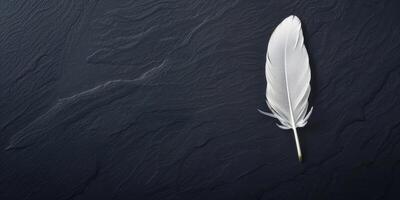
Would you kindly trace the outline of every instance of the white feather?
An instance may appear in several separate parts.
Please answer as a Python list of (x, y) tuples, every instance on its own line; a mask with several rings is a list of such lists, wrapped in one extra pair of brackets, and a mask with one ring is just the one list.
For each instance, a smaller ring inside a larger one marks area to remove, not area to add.
[(278, 119), (281, 124), (277, 124), (279, 128), (286, 129), (292, 129), (295, 137), (299, 160), (302, 161), (302, 156), (296, 128), (305, 126), (312, 112), (312, 107), (307, 115), (308, 104), (308, 100), (311, 89), (310, 84), (311, 75), (308, 54), (304, 44), (304, 40), (300, 21), (298, 17), (292, 15), (283, 20), (276, 28), (272, 34), (269, 41), (266, 59), (266, 65), (265, 70), (267, 82), (266, 97), (266, 102), (272, 113), (260, 111), (263, 114)]

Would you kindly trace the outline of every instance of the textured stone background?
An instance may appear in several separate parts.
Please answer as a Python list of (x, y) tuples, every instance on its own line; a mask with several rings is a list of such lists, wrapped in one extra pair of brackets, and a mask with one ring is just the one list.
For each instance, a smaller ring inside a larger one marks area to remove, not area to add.
[[(281, 0), (112, 0), (0, 0), (0, 200), (108, 199), (171, 200), (239, 199), (244, 200), (295, 199), (400, 199), (400, 2), (395, 0), (311, 0), (303, 1)], [(260, 115), (255, 109), (265, 109), (264, 96), (265, 89), (264, 66), (267, 41), (275, 26), (289, 14), (298, 15), (302, 21), (306, 43), (311, 58), (312, 80), (311, 102), (315, 109), (307, 127), (299, 130), (305, 161), (302, 165), (298, 163), (293, 135), (276, 127), (273, 119)]]

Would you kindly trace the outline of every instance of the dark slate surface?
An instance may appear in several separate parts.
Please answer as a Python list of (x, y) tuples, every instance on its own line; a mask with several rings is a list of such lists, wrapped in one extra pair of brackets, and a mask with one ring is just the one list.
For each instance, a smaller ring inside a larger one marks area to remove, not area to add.
[[(0, 200), (111, 199), (170, 200), (181, 199), (195, 200), (216, 199), (268, 200), (273, 199), (400, 199), (400, 4), (397, 0), (385, 1), (310, 0), (306, 1), (272, 0), (127, 0), (109, 1), (87, 0), (0, 0)], [(299, 130), (305, 161), (301, 165), (297, 160), (293, 135), (276, 127), (275, 121), (256, 112), (257, 108), (265, 109), (264, 94), (265, 90), (264, 67), (267, 41), (275, 26), (289, 14), (298, 15), (302, 21), (308, 50), (311, 58), (312, 80), (311, 102), (315, 110), (307, 127)]]

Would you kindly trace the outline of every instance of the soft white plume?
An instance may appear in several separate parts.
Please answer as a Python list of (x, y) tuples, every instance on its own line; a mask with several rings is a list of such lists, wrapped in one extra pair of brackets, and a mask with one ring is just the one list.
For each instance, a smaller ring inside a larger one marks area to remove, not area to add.
[(292, 129), (295, 137), (299, 160), (302, 161), (302, 156), (296, 128), (305, 126), (312, 112), (312, 107), (307, 114), (308, 106), (308, 100), (311, 89), (310, 84), (311, 75), (308, 54), (304, 44), (303, 34), (300, 21), (298, 17), (292, 15), (283, 20), (276, 28), (272, 34), (269, 41), (266, 59), (266, 65), (265, 70), (267, 82), (266, 97), (266, 102), (272, 113), (261, 111), (261, 113), (279, 120), (281, 124), (277, 124), (278, 127), (284, 129)]

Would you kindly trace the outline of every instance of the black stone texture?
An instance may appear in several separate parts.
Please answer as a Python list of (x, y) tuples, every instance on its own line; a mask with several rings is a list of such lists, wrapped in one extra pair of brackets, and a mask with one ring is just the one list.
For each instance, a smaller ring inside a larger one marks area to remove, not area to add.
[[(0, 0), (0, 200), (84, 200), (88, 199), (145, 200), (239, 200), (332, 199), (371, 200), (400, 199), (400, 1), (393, 0), (177, 0)], [(276, 120), (260, 115), (256, 109), (266, 109), (264, 68), (267, 43), (272, 31), (283, 19), (293, 13), (302, 20), (306, 46), (310, 56), (312, 75), (312, 93), (310, 99), (314, 112), (307, 126), (298, 130), (304, 157), (304, 163), (298, 163), (293, 133), (276, 128)]]

